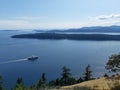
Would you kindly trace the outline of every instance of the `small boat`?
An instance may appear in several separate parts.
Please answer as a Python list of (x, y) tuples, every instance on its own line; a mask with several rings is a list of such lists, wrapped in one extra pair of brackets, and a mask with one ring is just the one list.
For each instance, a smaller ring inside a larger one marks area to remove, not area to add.
[(38, 59), (38, 56), (32, 56), (27, 58), (29, 60), (34, 60)]

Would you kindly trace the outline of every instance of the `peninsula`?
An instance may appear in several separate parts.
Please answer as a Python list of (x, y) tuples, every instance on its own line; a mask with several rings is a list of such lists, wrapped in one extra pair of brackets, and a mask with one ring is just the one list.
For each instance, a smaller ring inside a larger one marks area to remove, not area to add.
[(66, 39), (69, 40), (88, 40), (103, 41), (120, 41), (120, 35), (116, 35), (102, 34), (69, 34), (61, 33), (63, 34), (59, 33), (32, 33), (30, 34), (24, 34), (14, 35), (10, 37), (13, 38), (20, 38), (35, 39), (43, 39), (58, 40)]

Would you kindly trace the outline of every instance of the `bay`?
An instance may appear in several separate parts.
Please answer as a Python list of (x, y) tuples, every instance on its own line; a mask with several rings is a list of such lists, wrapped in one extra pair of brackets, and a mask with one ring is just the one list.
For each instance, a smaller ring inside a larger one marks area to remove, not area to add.
[[(22, 77), (24, 81), (25, 85), (29, 86), (34, 84), (37, 83), (40, 78), (42, 73), (46, 73), (47, 81), (55, 79), (61, 75), (61, 69), (64, 65), (65, 66), (71, 69), (71, 73), (72, 73), (74, 77), (79, 78), (84, 72), (85, 67), (89, 64), (91, 65), (91, 68), (93, 72), (93, 76), (96, 77), (102, 76), (105, 72), (107, 72), (104, 68), (109, 56), (112, 54), (119, 53), (120, 51), (120, 41), (90, 41), (70, 40), (48, 40), (28, 39), (14, 39), (9, 37), (16, 34), (27, 33), (32, 33), (34, 32), (22, 31), (0, 31), (0, 75), (2, 75), (4, 80), (4, 83), (3, 83), (5, 87), (10, 88), (14, 86), (16, 81), (18, 77)], [(24, 61), (14, 62), (14, 60), (18, 60), (26, 58), (30, 56), (35, 55), (39, 57), (39, 59), (35, 61), (31, 61), (25, 60)], [(4, 62), (9, 62), (7, 63)]]

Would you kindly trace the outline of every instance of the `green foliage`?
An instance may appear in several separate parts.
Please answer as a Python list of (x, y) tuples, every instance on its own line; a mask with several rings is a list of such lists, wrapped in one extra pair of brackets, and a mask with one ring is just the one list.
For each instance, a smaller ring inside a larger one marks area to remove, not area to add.
[(60, 79), (58, 78), (55, 80), (53, 80), (49, 82), (49, 86), (60, 86)]
[(60, 85), (60, 81), (58, 77), (55, 81), (55, 85), (58, 86)]
[(62, 77), (60, 81), (60, 82), (62, 86), (69, 85), (70, 85), (70, 82), (72, 78), (70, 71), (70, 69), (64, 66), (62, 69), (62, 75), (61, 73)]
[(111, 72), (119, 72), (120, 70), (120, 53), (118, 54), (114, 54), (110, 56), (108, 62), (106, 64), (105, 68)]
[(70, 69), (64, 66), (62, 69), (61, 78), (57, 78), (56, 80), (53, 80), (49, 82), (49, 86), (59, 86), (57, 87), (62, 86), (71, 85), (76, 83), (76, 79), (71, 75), (70, 70)]
[(26, 90), (24, 84), (23, 79), (20, 77), (19, 76), (16, 82), (16, 83), (15, 87), (11, 90)]
[(46, 80), (45, 73), (43, 73), (38, 83), (37, 84), (37, 88), (45, 88), (46, 84)]
[(24, 85), (23, 84), (23, 79), (20, 77), (19, 77), (16, 82), (18, 84)]
[(91, 67), (88, 63), (88, 65), (85, 69), (85, 73), (83, 74), (84, 76), (83, 78), (85, 82), (86, 81), (93, 79), (90, 77), (92, 76), (92, 72), (90, 68)]
[[(47, 83), (45, 72), (44, 74), (43, 72), (37, 84), (33, 85), (34, 86), (27, 87), (25, 86), (22, 78), (20, 77), (16, 80), (16, 84), (14, 88), (10, 89), (13, 90), (44, 90), (48, 89), (49, 90), (51, 88), (55, 88), (53, 89), (58, 88), (61, 86), (71, 85), (82, 82), (85, 80), (90, 80), (91, 78), (91, 73), (92, 71), (90, 69), (90, 65), (88, 65), (85, 69), (84, 78), (81, 78), (81, 77), (77, 80), (73, 77), (70, 71), (70, 69), (64, 66), (62, 69), (61, 78), (55, 78), (57, 79), (50, 81), (51, 82)], [(0, 77), (0, 90), (3, 90), (2, 85), (2, 77)]]
[(55, 82), (56, 84), (55, 80), (53, 80), (49, 82), (49, 86), (52, 87), (56, 85)]
[(75, 82), (80, 83), (84, 81), (81, 77)]
[(2, 87), (3, 80), (1, 75), (0, 78), (0, 90), (4, 90), (3, 85)]
[(25, 90), (24, 86), (23, 86), (19, 84), (17, 84), (14, 90)]

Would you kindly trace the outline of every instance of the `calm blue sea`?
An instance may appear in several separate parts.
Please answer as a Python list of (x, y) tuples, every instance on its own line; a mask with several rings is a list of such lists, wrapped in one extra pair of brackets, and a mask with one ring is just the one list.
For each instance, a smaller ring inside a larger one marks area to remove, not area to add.
[[(104, 68), (109, 56), (116, 53), (120, 52), (120, 41), (91, 41), (63, 40), (47, 40), (27, 39), (16, 39), (10, 38), (11, 35), (23, 33), (29, 33), (29, 32), (23, 31), (0, 31), (0, 76), (1, 74), (4, 80), (4, 86), (8, 88), (9, 88), (13, 87), (18, 77), (22, 77), (24, 81), (24, 84), (29, 86), (34, 84), (37, 83), (40, 78), (42, 73), (46, 73), (47, 80), (51, 80), (57, 78), (55, 77), (60, 77), (61, 73), (61, 69), (64, 65), (65, 66), (71, 69), (71, 74), (72, 72), (73, 76), (77, 78), (81, 76), (84, 71), (85, 67), (89, 64), (91, 65), (91, 68), (93, 72), (93, 76), (97, 76), (95, 77), (101, 76), (106, 72), (107, 72)], [(35, 61), (21, 60), (30, 56), (33, 55), (39, 56), (39, 59)], [(34, 33), (32, 32), (30, 32), (30, 33)]]

